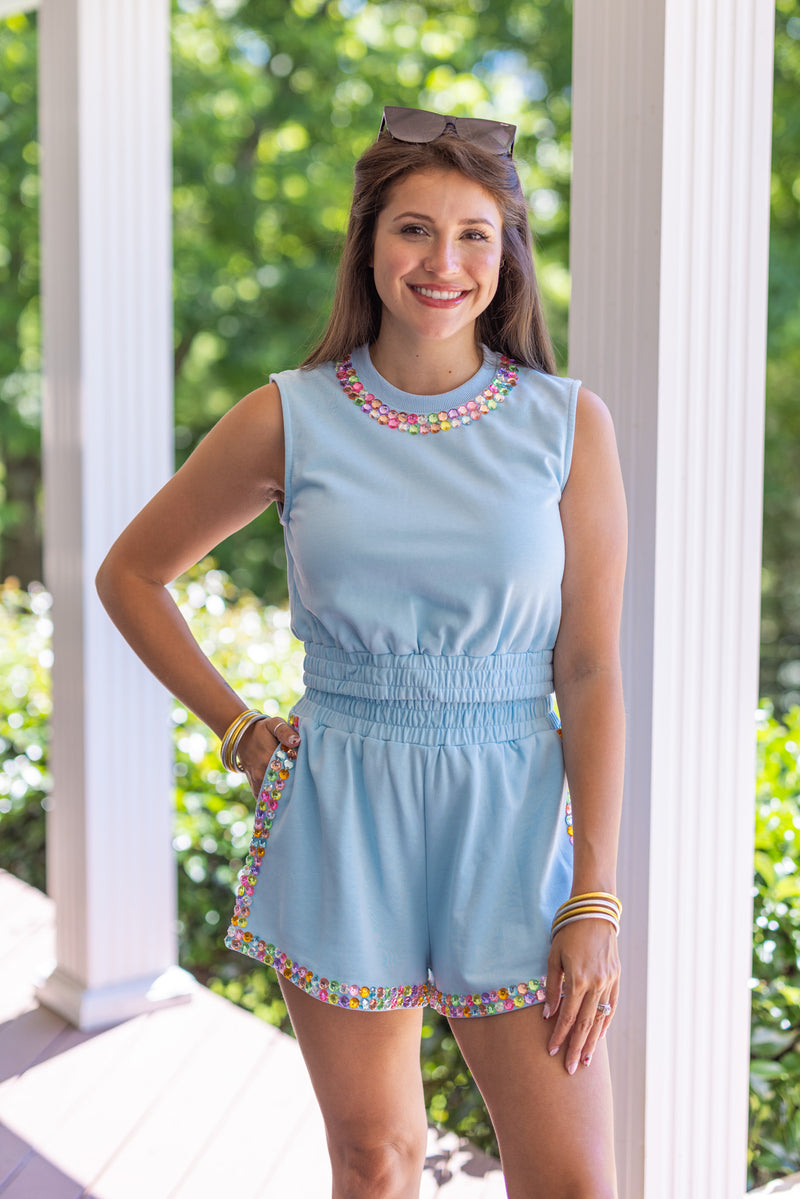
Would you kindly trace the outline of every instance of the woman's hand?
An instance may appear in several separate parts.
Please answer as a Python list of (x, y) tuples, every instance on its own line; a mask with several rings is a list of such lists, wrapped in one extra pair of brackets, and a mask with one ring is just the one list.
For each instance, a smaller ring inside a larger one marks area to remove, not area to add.
[(242, 767), (254, 796), (258, 798), (259, 791), (268, 765), (277, 747), (281, 746), (294, 756), (300, 743), (298, 730), (282, 717), (277, 716), (257, 721), (246, 731), (239, 744), (236, 756)]
[[(601, 919), (577, 921), (561, 929), (553, 938), (547, 968), (545, 1019), (558, 1015), (548, 1047), (552, 1056), (565, 1045), (564, 1061), (568, 1073), (573, 1074), (579, 1064), (589, 1065), (600, 1036), (605, 1035), (618, 1001), (620, 970), (616, 931), (610, 923)], [(602, 1004), (611, 1004), (611, 1013), (605, 1015), (597, 1008)]]

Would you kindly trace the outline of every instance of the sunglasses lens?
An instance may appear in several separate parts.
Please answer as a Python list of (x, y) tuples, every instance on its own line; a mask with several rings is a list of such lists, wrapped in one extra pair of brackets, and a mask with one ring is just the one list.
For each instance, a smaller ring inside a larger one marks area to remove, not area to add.
[(458, 118), (455, 123), (458, 134), (466, 140), (479, 147), (495, 154), (510, 154), (513, 147), (516, 129), (513, 125), (476, 118)]
[(446, 119), (438, 114), (425, 111), (400, 107), (386, 107), (384, 111), (384, 125), (395, 140), (411, 142), (429, 142), (440, 136), (446, 127)]

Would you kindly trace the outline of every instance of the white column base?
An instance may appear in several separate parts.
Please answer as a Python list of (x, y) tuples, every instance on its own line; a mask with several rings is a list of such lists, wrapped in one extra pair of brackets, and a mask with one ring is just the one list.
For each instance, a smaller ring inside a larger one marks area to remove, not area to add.
[(171, 966), (159, 974), (95, 988), (87, 988), (62, 968), (57, 966), (52, 973), (35, 989), (35, 996), (42, 1005), (54, 1011), (82, 1031), (94, 1031), (109, 1027), (132, 1017), (177, 1003), (188, 1002), (198, 985), (193, 976), (178, 966)]

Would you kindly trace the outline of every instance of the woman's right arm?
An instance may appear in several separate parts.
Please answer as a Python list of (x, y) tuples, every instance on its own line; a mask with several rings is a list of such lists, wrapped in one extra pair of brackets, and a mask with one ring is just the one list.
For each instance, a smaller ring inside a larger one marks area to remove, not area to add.
[[(108, 613), (130, 646), (167, 689), (221, 737), (237, 715), (249, 706), (229, 686), (201, 650), (168, 591), (166, 585), (209, 553), (221, 540), (248, 523), (283, 494), (284, 450), (282, 411), (278, 387), (272, 382), (248, 394), (216, 424), (180, 469), (131, 522), (110, 549), (97, 574), (97, 590)], [(238, 752), (252, 786), (258, 787), (265, 759), (274, 751), (276, 740), (261, 721), (248, 732)]]

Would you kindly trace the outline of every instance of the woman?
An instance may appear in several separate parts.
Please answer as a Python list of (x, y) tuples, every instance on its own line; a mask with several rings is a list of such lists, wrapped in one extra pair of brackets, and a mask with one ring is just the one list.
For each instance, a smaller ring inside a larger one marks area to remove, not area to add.
[[(257, 799), (253, 839), (227, 940), (232, 948), (274, 966), (326, 1121), (336, 1199), (417, 1197), (427, 1138), (418, 1049), (423, 1005), (428, 1002), (446, 1015), (494, 1120), (510, 1197), (615, 1196), (610, 1080), (604, 1040), (618, 997), (616, 866), (624, 736), (618, 641), (626, 536), (624, 499), (611, 419), (601, 401), (576, 381), (556, 377), (534, 277), (526, 208), (512, 159), (514, 126), (388, 107), (377, 139), (356, 165), (354, 197), (332, 316), (319, 346), (299, 370), (283, 372), (239, 401), (121, 536), (97, 575), (101, 598), (126, 639), (169, 689), (222, 737), (223, 762), (244, 772)], [(288, 721), (251, 713), (203, 655), (167, 593), (165, 585), (275, 500), (286, 537), (293, 630), (306, 643), (305, 692)]]

